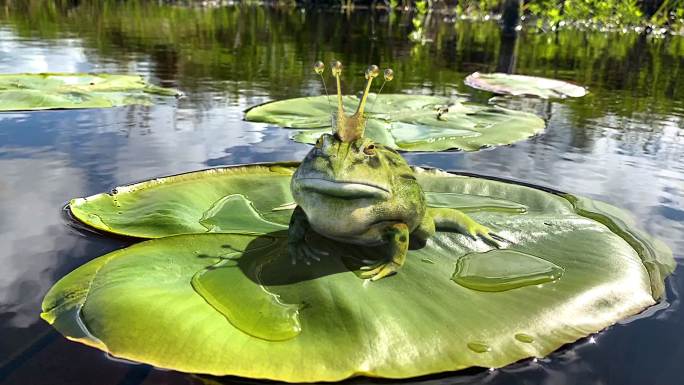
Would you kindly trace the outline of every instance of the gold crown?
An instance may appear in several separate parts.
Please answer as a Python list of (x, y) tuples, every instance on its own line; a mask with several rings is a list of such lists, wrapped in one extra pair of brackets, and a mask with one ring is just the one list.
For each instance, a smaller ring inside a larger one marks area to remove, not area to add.
[[(379, 75), (380, 71), (377, 65), (370, 65), (365, 72), (365, 76), (367, 83), (363, 94), (361, 100), (355, 113), (349, 116), (345, 114), (343, 105), (340, 81), (340, 77), (342, 72), (342, 65), (338, 60), (331, 63), (331, 70), (332, 74), (336, 79), (338, 107), (335, 123), (337, 136), (343, 141), (350, 142), (364, 136), (365, 124), (364, 109), (373, 79)], [(314, 65), (314, 71), (322, 77), (325, 65), (321, 61), (317, 61)], [(384, 70), (384, 81), (390, 81), (393, 79), (394, 74), (392, 69), (388, 68)]]

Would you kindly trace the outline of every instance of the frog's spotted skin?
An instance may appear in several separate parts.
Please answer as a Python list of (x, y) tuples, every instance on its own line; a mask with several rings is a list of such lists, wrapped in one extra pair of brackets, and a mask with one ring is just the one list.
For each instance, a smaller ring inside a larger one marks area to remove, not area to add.
[[(427, 208), (425, 196), (411, 169), (402, 156), (393, 150), (363, 137), (365, 122), (363, 111), (372, 80), (379, 74), (378, 66), (372, 66), (366, 71), (367, 85), (358, 109), (354, 115), (346, 116), (343, 111), (339, 81), (342, 64), (335, 62), (332, 67), (338, 86), (338, 108), (336, 120), (336, 134), (323, 134), (292, 176), (291, 187), (293, 196), (298, 206), (292, 216), (289, 235), (290, 253), (295, 260), (300, 259), (310, 262), (325, 257), (306, 245), (305, 234), (312, 230), (323, 236), (343, 242), (367, 246), (387, 243), (388, 257), (378, 265), (366, 267), (362, 276), (376, 280), (396, 272), (404, 264), (410, 241), (422, 246), (437, 228), (460, 231), (474, 237), (480, 236), (495, 244), (488, 229), (458, 210), (443, 208)], [(393, 73), (385, 70), (385, 81), (391, 80)], [(320, 74), (322, 63), (317, 63), (314, 69)]]

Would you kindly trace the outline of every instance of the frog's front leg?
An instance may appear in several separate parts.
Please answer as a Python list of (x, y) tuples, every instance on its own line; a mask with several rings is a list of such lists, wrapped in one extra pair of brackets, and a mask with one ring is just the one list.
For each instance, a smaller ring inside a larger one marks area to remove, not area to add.
[(320, 256), (324, 256), (328, 255), (327, 253), (316, 249), (307, 244), (306, 239), (307, 233), (314, 230), (312, 230), (305, 213), (301, 207), (297, 206), (294, 210), (290, 222), (288, 232), (288, 251), (293, 265), (300, 261), (310, 265), (314, 261), (320, 261)]
[(479, 236), (491, 243), (498, 248), (499, 244), (494, 237), (499, 237), (487, 227), (479, 223), (466, 214), (456, 209), (448, 208), (428, 208), (428, 214), (433, 218), (436, 228), (441, 229), (458, 231), (475, 238)]
[(371, 278), (372, 281), (376, 281), (387, 276), (395, 273), (404, 263), (407, 255), (409, 243), (409, 229), (407, 225), (403, 223), (397, 223), (391, 225), (385, 230), (383, 235), (388, 244), (389, 259), (381, 263), (372, 269), (362, 272), (361, 276), (364, 278)]

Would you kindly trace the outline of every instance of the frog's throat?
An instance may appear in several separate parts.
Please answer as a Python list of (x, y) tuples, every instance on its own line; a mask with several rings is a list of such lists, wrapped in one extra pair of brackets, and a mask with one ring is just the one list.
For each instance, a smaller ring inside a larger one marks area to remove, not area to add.
[(343, 142), (351, 142), (363, 137), (365, 129), (366, 121), (364, 114), (365, 107), (367, 99), (374, 76), (367, 76), (367, 81), (365, 89), (360, 102), (355, 113), (351, 116), (347, 116), (344, 111), (340, 82), (340, 73), (335, 74), (337, 87), (338, 104), (336, 120), (336, 134)]
[(303, 178), (298, 181), (300, 189), (306, 190), (320, 194), (345, 199), (353, 199), (372, 198), (385, 200), (390, 197), (390, 193), (388, 189), (382, 186), (372, 184), (365, 182), (343, 181), (333, 181), (321, 178)]

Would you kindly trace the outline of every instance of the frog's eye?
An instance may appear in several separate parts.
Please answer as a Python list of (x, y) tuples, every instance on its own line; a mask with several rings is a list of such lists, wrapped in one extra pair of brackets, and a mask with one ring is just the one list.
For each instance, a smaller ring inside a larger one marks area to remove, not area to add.
[(371, 156), (375, 155), (376, 153), (376, 147), (375, 145), (371, 143), (364, 147), (363, 151), (366, 155)]
[(320, 149), (322, 148), (323, 142), (323, 137), (319, 137), (315, 144), (315, 148)]

